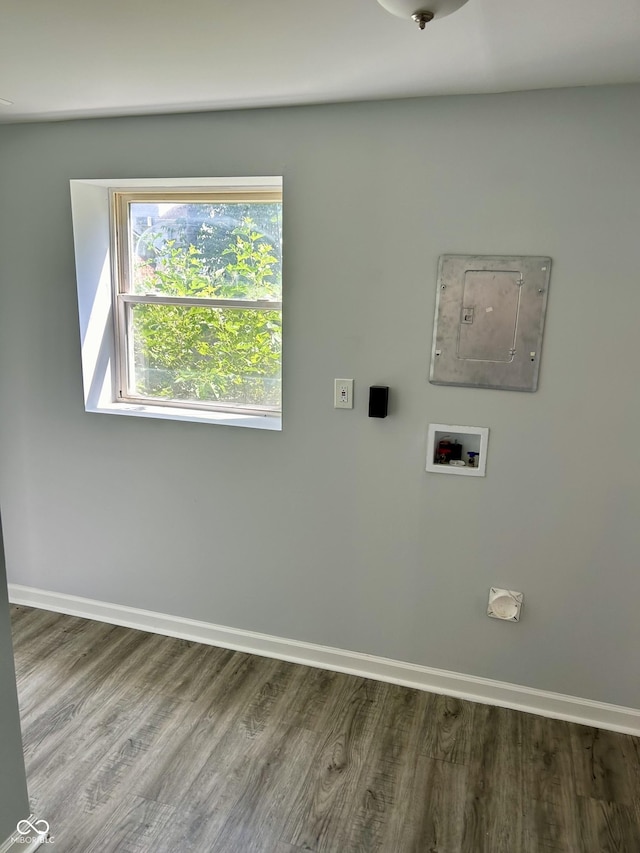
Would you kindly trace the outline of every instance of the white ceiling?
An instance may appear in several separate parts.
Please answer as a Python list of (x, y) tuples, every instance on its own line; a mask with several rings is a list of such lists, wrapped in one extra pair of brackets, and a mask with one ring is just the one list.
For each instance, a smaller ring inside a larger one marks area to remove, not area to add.
[(392, 16), (372, 0), (133, 0), (0, 0), (0, 98), (14, 102), (11, 106), (0, 105), (0, 122), (92, 116), (175, 112), (460, 93), (497, 92), (567, 86), (640, 82), (640, 0), (470, 0), (463, 8), (420, 32), (415, 24)]

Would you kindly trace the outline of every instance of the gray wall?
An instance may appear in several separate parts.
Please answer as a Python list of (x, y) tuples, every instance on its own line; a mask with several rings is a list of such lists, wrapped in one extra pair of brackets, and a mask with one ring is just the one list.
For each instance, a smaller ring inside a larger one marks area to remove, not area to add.
[[(14, 582), (640, 708), (639, 649), (638, 390), (640, 191), (640, 87), (615, 87), (166, 117), (148, 117), (0, 127), (1, 425), (0, 467), (10, 579)], [(284, 174), (286, 278), (284, 430), (280, 433), (87, 414), (83, 411), (69, 190), (69, 178), (229, 175)], [(549, 254), (553, 267), (539, 390), (533, 394), (429, 386), (427, 380), (438, 258), (440, 253)], [(426, 429), (430, 421), (491, 427), (486, 480), (424, 473)], [(524, 591), (526, 612), (519, 626), (497, 622), (484, 616), (491, 584)], [(386, 421), (366, 418), (366, 387), (374, 382), (392, 386), (392, 411)], [(357, 403), (353, 412), (332, 409), (332, 379), (355, 377)]]
[(17, 822), (29, 816), (29, 810), (15, 680), (15, 675), (11, 637), (1, 525), (0, 526), (0, 846), (16, 830)]

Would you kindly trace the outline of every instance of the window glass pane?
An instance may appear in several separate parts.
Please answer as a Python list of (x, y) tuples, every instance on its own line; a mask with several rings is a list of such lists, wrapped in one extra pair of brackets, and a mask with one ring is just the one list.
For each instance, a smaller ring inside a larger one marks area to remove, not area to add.
[(277, 310), (199, 307), (157, 304), (136, 304), (128, 306), (130, 334), (132, 338), (133, 359), (130, 395), (173, 400), (280, 408), (281, 312)]
[(257, 300), (268, 299), (279, 301), (281, 297), (281, 202), (248, 201), (172, 202), (168, 199), (163, 202), (132, 202), (129, 206), (129, 239), (132, 268), (129, 272), (132, 292), (140, 294), (148, 293)]

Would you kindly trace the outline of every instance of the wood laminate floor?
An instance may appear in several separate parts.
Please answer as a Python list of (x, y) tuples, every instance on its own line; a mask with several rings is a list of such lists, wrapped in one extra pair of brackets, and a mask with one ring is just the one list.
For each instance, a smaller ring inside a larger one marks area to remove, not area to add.
[(640, 739), (367, 680), (15, 605), (11, 612), (29, 789), (34, 813), (50, 822), (56, 853), (300, 853), (640, 853)]

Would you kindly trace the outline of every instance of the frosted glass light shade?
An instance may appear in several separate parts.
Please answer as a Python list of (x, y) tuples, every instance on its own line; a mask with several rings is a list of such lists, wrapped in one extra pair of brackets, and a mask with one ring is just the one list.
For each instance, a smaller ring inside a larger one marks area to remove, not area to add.
[(431, 12), (436, 20), (454, 12), (463, 6), (468, 0), (378, 0), (378, 3), (390, 13), (402, 18), (410, 19), (415, 14), (425, 12)]

